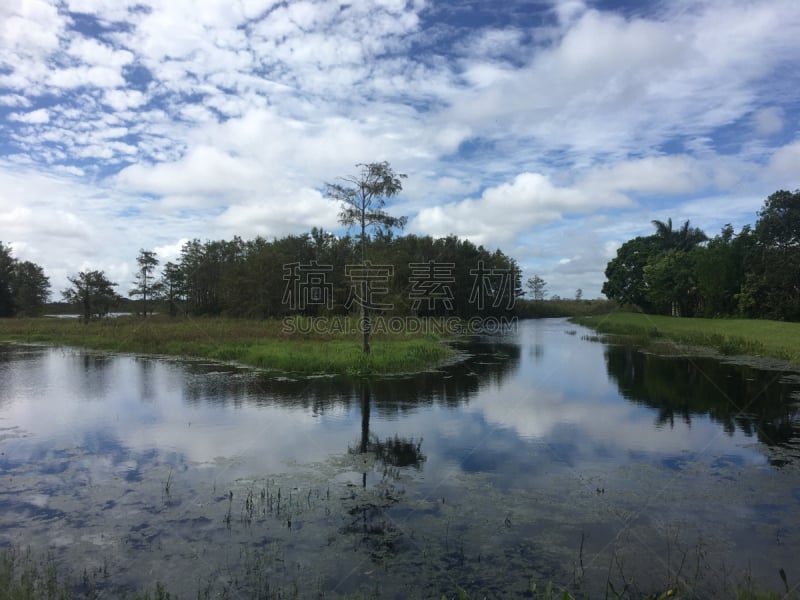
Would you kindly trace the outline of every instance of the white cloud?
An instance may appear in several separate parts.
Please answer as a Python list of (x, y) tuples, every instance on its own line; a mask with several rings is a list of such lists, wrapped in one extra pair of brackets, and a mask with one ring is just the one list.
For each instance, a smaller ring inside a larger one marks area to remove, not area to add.
[(183, 246), (189, 241), (188, 238), (181, 238), (174, 243), (157, 246), (153, 249), (162, 264), (163, 265), (170, 261), (174, 262), (179, 259)]
[(129, 90), (113, 89), (111, 90), (106, 90), (104, 96), (104, 103), (119, 111), (123, 111), (132, 108), (137, 108), (146, 102), (146, 98), (144, 94), (137, 90)]
[(253, 237), (257, 235), (268, 237), (305, 232), (316, 226), (321, 226), (327, 230), (336, 226), (338, 209), (336, 205), (322, 196), (317, 190), (303, 189), (290, 189), (285, 191), (285, 195), (274, 194), (269, 200), (249, 202), (232, 206), (215, 220), (215, 225), (229, 236), (237, 234)]
[(701, 161), (686, 155), (670, 155), (644, 158), (613, 163), (593, 169), (582, 178), (578, 186), (588, 194), (615, 194), (626, 192), (651, 195), (656, 194), (683, 194), (701, 191), (710, 185), (715, 181), (714, 169), (718, 166), (711, 162)]
[(25, 113), (13, 113), (9, 115), (9, 119), (25, 123), (34, 124), (41, 124), (48, 123), (50, 119), (48, 109), (38, 109), (33, 111)]
[(800, 170), (798, 166), (800, 165), (800, 140), (791, 144), (779, 148), (773, 155), (770, 160), (768, 170), (771, 176), (774, 178), (776, 189), (780, 188), (793, 190), (800, 188)]
[(631, 202), (624, 195), (594, 197), (574, 188), (560, 188), (552, 184), (548, 177), (537, 173), (521, 173), (511, 182), (485, 190), (479, 199), (467, 199), (421, 210), (411, 223), (411, 229), (436, 236), (448, 235), (452, 233), (472, 239), (479, 243), (486, 243), (499, 241), (508, 242), (521, 233), (536, 225), (541, 225), (560, 219), (563, 215), (582, 213), (606, 207), (630, 206)]
[[(575, 0), (553, 1), (525, 23), (526, 12), (509, 27), (457, 28), (456, 21), (430, 22), (443, 12), (435, 4), (397, 0), (336, 2), (258, 0), (193, 2), (189, 0), (67, 0), (60, 2), (10, 0), (0, 5), (0, 97), (6, 129), (3, 170), (24, 169), (33, 190), (50, 177), (68, 182), (50, 194), (51, 208), (15, 225), (18, 243), (29, 237), (44, 247), (36, 222), (60, 210), (109, 231), (133, 221), (115, 218), (119, 205), (143, 209), (150, 217), (135, 217), (153, 239), (142, 245), (165, 247), (185, 238), (252, 232), (290, 233), (313, 224), (335, 227), (335, 217), (317, 191), (325, 182), (352, 172), (357, 161), (386, 160), (410, 177), (393, 208), (412, 217), (411, 230), (425, 233), (470, 235), (475, 241), (517, 249), (531, 267), (560, 268), (562, 277), (585, 277), (587, 296), (601, 277), (602, 248), (622, 242), (630, 231), (647, 229), (654, 214), (672, 216), (689, 207), (714, 224), (706, 206), (725, 212), (723, 199), (738, 211), (779, 187), (797, 188), (796, 109), (789, 101), (798, 84), (793, 65), (800, 54), (800, 11), (794, 0), (643, 3), (632, 17)], [(597, 227), (578, 250), (563, 247), (571, 227)], [(74, 248), (51, 259), (75, 263), (84, 259)], [(103, 263), (115, 269), (130, 258), (121, 250)], [(105, 34), (95, 37), (82, 27), (94, 17)], [(778, 138), (790, 140), (784, 148), (774, 148)], [(615, 215), (616, 225), (602, 222), (605, 215)]]
[(0, 96), (0, 105), (4, 106), (17, 107), (28, 107), (32, 104), (29, 99), (21, 95), (17, 94), (5, 94)]
[(6, 0), (0, 7), (0, 47), (7, 53), (5, 58), (8, 63), (14, 63), (16, 58), (40, 60), (59, 47), (59, 38), (66, 26), (66, 20), (52, 3), (41, 0)]
[(768, 136), (778, 133), (783, 130), (784, 124), (784, 110), (780, 107), (769, 107), (756, 111), (753, 118), (756, 133), (762, 136)]

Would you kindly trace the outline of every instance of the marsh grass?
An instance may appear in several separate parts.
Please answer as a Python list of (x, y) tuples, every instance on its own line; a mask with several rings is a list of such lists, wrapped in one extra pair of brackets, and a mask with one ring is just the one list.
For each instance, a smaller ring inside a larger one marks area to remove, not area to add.
[(440, 337), (431, 334), (377, 333), (373, 336), (371, 355), (361, 353), (361, 341), (356, 322), (348, 322), (346, 332), (335, 333), (315, 332), (309, 326), (301, 329), (310, 333), (288, 332), (283, 321), (274, 320), (254, 321), (235, 319), (212, 319), (122, 318), (83, 323), (75, 319), (40, 318), (0, 319), (0, 340), (30, 343), (49, 343), (111, 351), (206, 358), (234, 362), (265, 369), (306, 374), (323, 373), (362, 375), (395, 373), (425, 370), (453, 357), (455, 353)]
[[(150, 581), (135, 591), (115, 584), (115, 574), (105, 567), (89, 570), (84, 568), (81, 576), (75, 576), (80, 566), (74, 565), (72, 571), (57, 569), (55, 560), (50, 556), (43, 557), (35, 555), (30, 549), (8, 548), (0, 551), (0, 599), (5, 600), (65, 600), (77, 598), (92, 599), (116, 597), (132, 600), (166, 600), (176, 598), (160, 581)], [(266, 550), (242, 548), (243, 569), (236, 577), (242, 579), (235, 585), (226, 585), (215, 593), (212, 585), (198, 588), (197, 599), (244, 597), (238, 592), (247, 591), (246, 597), (277, 599), (299, 598), (299, 590), (275, 585), (270, 576), (274, 558)], [(708, 597), (692, 592), (691, 577), (688, 586), (672, 585), (663, 590), (646, 592), (627, 584), (614, 585), (609, 571), (604, 598), (632, 600), (665, 600), (669, 598), (695, 599)], [(780, 592), (757, 589), (747, 575), (737, 582), (725, 587), (725, 596), (737, 600), (800, 600), (800, 592), (790, 586), (782, 569), (780, 575), (784, 589)], [(592, 597), (581, 591), (579, 584), (576, 589), (567, 589), (550, 581), (546, 583), (531, 581), (527, 597), (543, 600), (587, 600)], [(457, 584), (454, 590), (442, 593), (441, 600), (479, 598), (485, 596), (472, 594)], [(325, 594), (320, 580), (318, 597), (353, 598), (365, 598), (363, 595)], [(382, 597), (379, 586), (369, 597)], [(624, 582), (627, 578), (621, 573)]]
[(571, 321), (588, 327), (598, 332), (618, 336), (632, 336), (635, 343), (643, 343), (669, 340), (685, 344), (712, 348), (726, 355), (739, 355), (772, 357), (800, 365), (800, 323), (744, 319), (717, 319), (683, 318), (620, 312), (600, 316), (574, 317)]

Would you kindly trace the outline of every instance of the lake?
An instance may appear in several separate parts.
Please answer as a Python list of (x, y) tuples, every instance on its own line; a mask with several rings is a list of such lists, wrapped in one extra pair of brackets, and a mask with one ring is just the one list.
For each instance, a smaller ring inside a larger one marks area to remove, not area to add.
[(471, 338), (460, 346), (467, 358), (433, 372), (360, 381), (341, 377), (280, 377), (232, 365), (39, 346), (0, 345), (0, 544), (49, 556), (84, 588), (110, 592), (153, 591), (156, 580), (181, 597), (300, 597), (350, 595), (387, 598), (456, 596), (461, 588), (472, 597), (520, 596), (553, 581), (556, 588), (603, 598), (609, 581), (616, 591), (661, 592), (678, 582), (700, 596), (722, 594), (751, 579), (759, 588), (782, 590), (781, 568), (793, 585), (800, 581), (800, 373), (774, 365), (759, 365), (681, 354), (660, 356), (595, 340), (589, 331), (560, 319), (520, 321), (517, 331), (499, 337)]

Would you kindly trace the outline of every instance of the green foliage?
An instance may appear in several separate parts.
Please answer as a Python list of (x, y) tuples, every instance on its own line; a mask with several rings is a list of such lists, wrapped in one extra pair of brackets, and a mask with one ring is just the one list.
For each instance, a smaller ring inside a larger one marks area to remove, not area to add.
[(83, 271), (75, 276), (67, 277), (73, 286), (62, 291), (62, 296), (65, 301), (76, 305), (84, 321), (88, 321), (95, 318), (100, 318), (108, 314), (120, 298), (113, 289), (117, 284), (108, 280), (103, 271)]
[[(165, 265), (161, 281), (165, 306), (163, 310), (174, 316), (178, 314), (256, 318), (271, 318), (298, 314), (308, 316), (342, 315), (348, 312), (345, 308), (353, 283), (346, 275), (346, 266), (361, 263), (359, 241), (349, 236), (338, 237), (316, 228), (307, 234), (290, 236), (270, 241), (263, 238), (247, 241), (238, 239), (201, 242), (193, 239), (185, 244), (178, 261)], [(368, 242), (370, 263), (391, 267), (392, 273), (387, 282), (378, 284), (386, 291), (377, 297), (394, 308), (385, 314), (412, 314), (429, 317), (450, 315), (465, 318), (479, 314), (496, 316), (512, 312), (502, 294), (519, 293), (519, 271), (514, 260), (498, 250), (494, 252), (453, 236), (436, 239), (429, 236), (394, 236), (388, 231), (378, 231)], [(331, 293), (330, 304), (320, 303), (292, 307), (286, 296), (292, 265), (309, 265), (330, 266), (324, 277)], [(447, 287), (452, 293), (449, 309), (440, 299), (430, 305), (424, 301), (415, 306), (412, 293), (415, 289), (414, 277), (419, 275), (419, 265), (429, 265), (431, 260), (436, 265), (449, 265)], [(475, 280), (474, 270), (480, 263), (487, 270), (504, 270), (513, 274), (512, 290), (489, 290), (483, 311), (470, 300)]]
[(670, 314), (674, 316), (694, 316), (699, 303), (698, 290), (695, 279), (693, 259), (689, 252), (682, 250), (671, 249), (650, 258), (644, 268), (644, 276), (646, 287), (645, 295), (649, 303), (656, 312)]
[(50, 284), (49, 279), (44, 273), (43, 269), (38, 265), (29, 261), (24, 261), (15, 263), (13, 275), (13, 285), (14, 303), (17, 316), (33, 316), (41, 313), (49, 296)]
[(701, 316), (710, 317), (734, 315), (740, 312), (739, 296), (745, 277), (745, 258), (749, 253), (754, 240), (749, 226), (745, 226), (737, 236), (732, 226), (728, 223), (717, 237), (712, 239), (705, 248), (697, 248), (692, 252), (695, 274), (701, 300), (699, 310)]
[(12, 256), (11, 250), (0, 241), (0, 317), (23, 316), (29, 316), (39, 314), (49, 296), (50, 284), (41, 267), (29, 261), (19, 261)]
[(624, 243), (618, 250), (615, 258), (608, 263), (605, 273), (607, 279), (603, 286), (602, 291), (608, 298), (624, 305), (634, 305), (647, 310), (650, 306), (647, 296), (647, 288), (645, 283), (644, 270), (649, 260), (659, 252), (659, 246), (651, 235), (650, 237), (637, 237)]
[[(408, 176), (404, 174), (395, 174), (388, 162), (361, 164), (355, 165), (361, 168), (359, 175), (342, 177), (346, 185), (326, 183), (326, 197), (340, 204), (339, 222), (348, 227), (356, 225), (360, 228), (361, 265), (365, 265), (367, 257), (367, 230), (374, 227), (380, 231), (390, 233), (393, 228), (403, 228), (407, 221), (406, 217), (393, 217), (383, 210), (387, 198), (394, 196), (402, 190), (402, 179)], [(369, 322), (371, 309), (367, 303), (371, 301), (368, 294), (360, 303), (362, 317), (367, 325), (363, 330), (363, 354), (370, 354), (370, 331)], [(366, 290), (370, 289), (370, 281), (366, 280)]]
[(652, 222), (656, 229), (655, 234), (646, 238), (638, 237), (623, 244), (614, 259), (608, 263), (603, 293), (622, 304), (635, 306), (646, 312), (688, 316), (738, 316), (796, 321), (800, 320), (800, 192), (778, 191), (768, 197), (759, 213), (755, 228), (746, 225), (737, 236), (730, 224), (726, 225), (718, 236), (711, 240), (700, 230), (685, 222), (680, 229), (673, 229), (672, 220)]
[(363, 261), (366, 257), (367, 231), (371, 228), (387, 231), (393, 228), (403, 228), (407, 221), (406, 217), (393, 217), (383, 211), (387, 199), (392, 197), (402, 191), (402, 180), (408, 177), (404, 174), (396, 174), (387, 161), (377, 163), (357, 164), (361, 173), (340, 178), (344, 183), (326, 183), (326, 197), (340, 204), (339, 222), (346, 226), (357, 226), (361, 229), (359, 237)]
[(658, 220), (650, 221), (656, 228), (656, 232), (654, 236), (656, 242), (662, 251), (676, 250), (683, 251), (688, 251), (709, 239), (704, 232), (698, 228), (691, 227), (689, 220), (685, 221), (681, 228), (677, 230), (673, 229), (672, 219), (670, 217), (666, 223)]
[(746, 272), (738, 298), (742, 313), (756, 317), (800, 321), (800, 190), (793, 192), (779, 191), (771, 195), (760, 212), (754, 233), (755, 240), (745, 260)]
[(142, 316), (146, 317), (148, 314), (148, 299), (153, 300), (155, 296), (162, 287), (159, 281), (155, 281), (154, 273), (159, 261), (155, 252), (141, 249), (137, 258), (138, 269), (136, 273), (135, 287), (129, 291), (129, 296), (140, 296), (142, 300)]
[(534, 275), (527, 280), (526, 284), (530, 291), (532, 300), (541, 301), (545, 299), (547, 285), (544, 279), (538, 275)]
[(13, 292), (13, 277), (15, 260), (11, 253), (11, 249), (0, 242), (0, 317), (9, 317), (15, 315), (15, 310)]
[(64, 583), (60, 581), (54, 561), (48, 558), (43, 560), (33, 556), (29, 550), (24, 552), (16, 549), (11, 549), (0, 552), (0, 598), (12, 600), (66, 600), (74, 596)]

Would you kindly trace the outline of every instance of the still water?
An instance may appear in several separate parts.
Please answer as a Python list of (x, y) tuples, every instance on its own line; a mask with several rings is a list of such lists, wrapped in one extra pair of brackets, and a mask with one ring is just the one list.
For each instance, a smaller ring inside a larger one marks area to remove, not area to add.
[(157, 580), (179, 596), (304, 597), (358, 594), (367, 597), (452, 597), (462, 588), (472, 597), (518, 596), (547, 584), (602, 598), (610, 580), (615, 589), (652, 592), (680, 582), (701, 595), (719, 595), (749, 577), (764, 589), (784, 589), (778, 573), (783, 567), (791, 584), (800, 578), (800, 377), (797, 372), (694, 356), (658, 356), (582, 338), (590, 332), (562, 320), (521, 321), (515, 334), (466, 342), (466, 360), (428, 373), (361, 381), (334, 377), (278, 377), (235, 366), (37, 346), (0, 345), (0, 544), (50, 554), (63, 572), (89, 573), (89, 585), (110, 595), (152, 588)]

